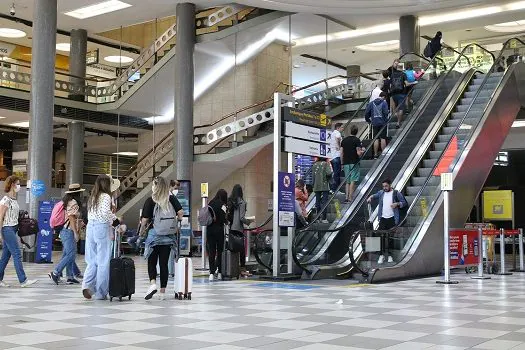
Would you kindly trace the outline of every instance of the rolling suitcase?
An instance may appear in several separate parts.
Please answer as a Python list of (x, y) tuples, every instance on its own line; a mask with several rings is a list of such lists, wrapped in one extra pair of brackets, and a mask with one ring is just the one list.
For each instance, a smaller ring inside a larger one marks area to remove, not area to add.
[(115, 230), (115, 237), (113, 251), (113, 258), (110, 262), (109, 289), (110, 302), (115, 298), (119, 298), (119, 302), (123, 300), (121, 299), (127, 296), (130, 301), (132, 295), (135, 293), (135, 265), (132, 259), (124, 257), (120, 257), (120, 247), (121, 239), (118, 226)]
[(221, 273), (223, 280), (239, 279), (240, 275), (240, 253), (231, 251), (232, 250), (227, 249), (228, 246), (229, 230), (228, 226), (225, 226), (225, 241), (224, 246), (225, 248), (222, 254), (221, 261)]
[(361, 223), (359, 228), (366, 231), (373, 230), (373, 225), (371, 221), (370, 221), (372, 213), (371, 205), (369, 202), (367, 205), (367, 209), (368, 219)]
[(191, 300), (192, 292), (193, 276), (193, 272), (192, 259), (185, 257), (180, 257), (180, 228), (177, 234), (177, 253), (175, 258), (174, 285), (175, 295), (175, 299), (182, 300), (184, 299)]

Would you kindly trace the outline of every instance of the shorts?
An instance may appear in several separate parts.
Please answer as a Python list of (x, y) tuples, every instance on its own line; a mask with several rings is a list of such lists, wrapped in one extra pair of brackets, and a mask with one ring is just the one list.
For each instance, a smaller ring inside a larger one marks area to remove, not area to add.
[(345, 164), (344, 167), (344, 171), (345, 175), (347, 178), (347, 184), (351, 184), (353, 182), (358, 182), (360, 178), (360, 170), (359, 163), (355, 163), (357, 164)]
[(406, 95), (404, 94), (396, 94), (391, 96), (394, 102), (397, 111), (398, 110), (402, 110), (404, 113), (406, 110), (406, 105), (405, 101)]
[(383, 126), (372, 126), (373, 134), (373, 138), (377, 137), (377, 135), (379, 135), (378, 138), (386, 140), (387, 136), (387, 127)]

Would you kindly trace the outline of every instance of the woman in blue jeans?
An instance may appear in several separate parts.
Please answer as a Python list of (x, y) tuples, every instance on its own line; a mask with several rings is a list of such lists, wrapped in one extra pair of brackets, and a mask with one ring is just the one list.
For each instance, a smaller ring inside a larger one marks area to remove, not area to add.
[(114, 233), (112, 228), (112, 224), (117, 225), (118, 221), (114, 213), (115, 209), (112, 204), (111, 193), (116, 190), (115, 186), (118, 182), (105, 175), (99, 175), (96, 181), (88, 202), (88, 221), (86, 234), (85, 260), (87, 265), (84, 275), (82, 286), (82, 292), (84, 297), (89, 300), (93, 297), (98, 300), (105, 300), (109, 291), (109, 265), (112, 254), (112, 242), (114, 239)]
[(13, 256), (13, 261), (19, 282), (21, 287), (26, 287), (37, 282), (37, 280), (29, 280), (26, 276), (23, 268), (21, 252), (17, 234), (18, 228), (19, 206), (17, 200), (17, 194), (20, 189), (20, 182), (18, 177), (11, 176), (6, 179), (4, 188), (6, 195), (0, 201), (0, 225), (1, 229), (0, 238), (0, 242), (3, 246), (3, 251), (0, 260), (0, 287), (9, 287), (9, 285), (3, 281), (5, 270), (11, 256)]
[(66, 192), (62, 200), (64, 209), (65, 222), (64, 225), (60, 231), (60, 237), (63, 247), (63, 255), (57, 266), (55, 268), (49, 275), (53, 282), (58, 285), (63, 270), (66, 269), (67, 284), (81, 284), (76, 278), (75, 264), (77, 247), (77, 243), (79, 239), (79, 229), (78, 225), (80, 216), (80, 202), (81, 204), (80, 194), (84, 191), (79, 184), (71, 184)]

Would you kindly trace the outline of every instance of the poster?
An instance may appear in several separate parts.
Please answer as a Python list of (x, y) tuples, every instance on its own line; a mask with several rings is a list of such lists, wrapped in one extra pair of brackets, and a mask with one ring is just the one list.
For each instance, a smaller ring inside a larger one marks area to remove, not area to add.
[(461, 229), (455, 230), (450, 230), (449, 242), (450, 264), (451, 267), (459, 266), (472, 265), (478, 264), (479, 248), (479, 235), (477, 230)]
[(484, 220), (504, 220), (513, 221), (513, 195), (511, 190), (497, 190), (493, 191), (483, 191), (483, 216)]
[(283, 172), (279, 172), (278, 176), (279, 180), (278, 189), (278, 222), (280, 227), (295, 227), (295, 186), (294, 175), (290, 173)]
[(52, 257), (53, 233), (49, 223), (50, 218), (52, 210), (56, 202), (52, 201), (40, 201), (39, 204), (38, 220), (39, 226), (39, 231), (37, 234), (36, 248), (35, 263), (52, 263)]

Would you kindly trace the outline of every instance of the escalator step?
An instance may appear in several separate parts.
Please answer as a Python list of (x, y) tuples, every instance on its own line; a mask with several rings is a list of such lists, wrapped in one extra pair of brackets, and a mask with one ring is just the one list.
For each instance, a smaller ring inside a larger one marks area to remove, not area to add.
[(443, 152), (441, 151), (429, 151), (429, 157), (432, 159), (439, 159), (441, 156)]
[[(486, 87), (487, 89), (484, 88), (479, 94), (478, 97), (488, 97), (492, 95), (492, 93), (496, 86), (492, 87), (494, 88)], [(475, 90), (469, 90), (463, 95), (467, 98), (472, 98), (476, 95), (477, 89)]]
[[(470, 112), (482, 112), (484, 109), (485, 105), (483, 104), (474, 104), (470, 110)], [(465, 112), (469, 109), (470, 105), (458, 105), (456, 108), (458, 112)]]
[(437, 162), (437, 159), (425, 159), (427, 160), (423, 160), (423, 167), (426, 168), (433, 168)]
[[(458, 119), (449, 119), (447, 122), (448, 126), (451, 127), (456, 127), (460, 124), (461, 120), (461, 118), (456, 118)], [(462, 124), (475, 125), (478, 123), (479, 119), (480, 118), (466, 118)]]
[[(412, 185), (415, 186), (422, 186), (425, 182), (427, 178), (428, 177), (421, 177), (413, 176), (411, 179)], [(439, 185), (440, 181), (440, 178), (436, 176), (434, 176), (429, 180), (429, 184), (433, 186), (435, 186)]]
[[(484, 96), (482, 97), (478, 96), (475, 100), (475, 104), (487, 104), (489, 101), (490, 97), (488, 96)], [(463, 105), (467, 105), (471, 104), (474, 100), (473, 97), (464, 97), (466, 98), (462, 98), (460, 102)]]

